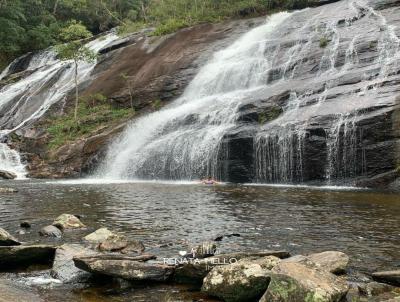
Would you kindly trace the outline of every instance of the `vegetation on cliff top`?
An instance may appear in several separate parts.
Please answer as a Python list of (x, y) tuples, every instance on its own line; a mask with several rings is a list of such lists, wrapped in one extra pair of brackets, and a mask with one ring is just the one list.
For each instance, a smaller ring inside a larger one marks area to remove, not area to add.
[(276, 9), (288, 9), (304, 7), (310, 0), (0, 0), (0, 38), (2, 42), (0, 46), (0, 69), (14, 58), (24, 53), (43, 49), (61, 42), (60, 33), (73, 19), (81, 22), (94, 35), (120, 25), (121, 33), (131, 32), (147, 26), (156, 26), (155, 35), (161, 35), (175, 31), (180, 28), (203, 22), (215, 22), (234, 17), (244, 17), (265, 14)]
[(123, 108), (113, 108), (106, 97), (101, 94), (95, 94), (80, 98), (80, 100), (77, 112), (77, 120), (74, 116), (74, 110), (70, 110), (67, 114), (47, 120), (48, 126), (47, 130), (50, 135), (50, 139), (48, 145), (50, 149), (56, 149), (61, 146), (66, 144), (91, 135), (102, 128), (128, 119), (135, 115), (135, 111), (131, 108), (127, 109)]

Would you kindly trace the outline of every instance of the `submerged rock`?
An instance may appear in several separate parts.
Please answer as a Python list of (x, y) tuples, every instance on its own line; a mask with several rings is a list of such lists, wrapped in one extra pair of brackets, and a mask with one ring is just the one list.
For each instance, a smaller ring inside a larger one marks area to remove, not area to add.
[(79, 282), (84, 281), (90, 277), (91, 274), (76, 267), (73, 260), (74, 257), (95, 255), (95, 252), (80, 245), (76, 244), (65, 244), (56, 249), (56, 251), (52, 269), (50, 274), (54, 278), (58, 279), (64, 283)]
[(242, 259), (235, 263), (231, 264), (214, 267), (204, 279), (202, 291), (208, 294), (222, 299), (227, 302), (256, 301), (264, 294), (268, 286), (270, 279), (270, 271), (280, 260), (279, 258), (272, 256), (268, 256), (257, 260), (251, 259)]
[(391, 271), (386, 271), (376, 272), (372, 274), (372, 278), (377, 281), (383, 282), (396, 285), (400, 285), (400, 270), (395, 270)]
[(51, 224), (54, 226), (61, 229), (61, 230), (70, 229), (86, 228), (86, 226), (81, 222), (79, 218), (73, 215), (69, 214), (63, 214), (56, 218), (56, 220)]
[(61, 238), (62, 236), (62, 231), (58, 228), (52, 225), (48, 225), (50, 226), (43, 227), (39, 232), (39, 233), (41, 236), (50, 237)]
[(16, 193), (19, 191), (13, 188), (0, 188), (0, 194), (7, 193)]
[(134, 257), (111, 255), (104, 255), (106, 256), (84, 257), (74, 257), (74, 262), (77, 267), (88, 272), (110, 276), (135, 281), (167, 281), (172, 275), (174, 271), (174, 267), (169, 265), (154, 263), (146, 263), (142, 262), (156, 258), (152, 255), (142, 255)]
[(24, 287), (22, 287), (17, 284), (12, 283), (9, 281), (4, 280), (0, 280), (0, 302), (12, 302), (10, 301), (21, 302), (25, 301), (34, 302), (45, 302), (38, 295), (32, 292), (28, 289)]
[(84, 237), (84, 241), (85, 240), (93, 244), (98, 244), (108, 239), (110, 236), (115, 235), (115, 234), (106, 228), (100, 228), (94, 232)]
[(272, 269), (271, 280), (267, 290), (260, 302), (290, 301), (291, 302), (303, 301), (312, 302), (339, 302), (346, 294), (348, 290), (347, 282), (343, 279), (334, 275), (331, 273), (318, 267), (310, 262), (306, 263), (283, 261)]
[(17, 175), (15, 173), (3, 170), (0, 170), (0, 179), (11, 180), (17, 178)]
[(54, 246), (44, 245), (32, 245), (26, 246), (20, 245), (18, 246), (4, 246), (0, 247), (0, 269), (14, 268), (25, 267), (35, 264), (47, 264), (52, 262), (54, 258), (56, 248)]
[(5, 230), (1, 228), (0, 229), (0, 246), (11, 246), (20, 245), (21, 243), (14, 237)]

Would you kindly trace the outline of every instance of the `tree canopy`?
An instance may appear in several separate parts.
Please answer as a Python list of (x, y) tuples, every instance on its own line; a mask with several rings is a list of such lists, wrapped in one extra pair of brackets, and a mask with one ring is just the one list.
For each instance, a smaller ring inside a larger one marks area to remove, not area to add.
[(97, 34), (117, 26), (121, 27), (122, 31), (129, 32), (149, 25), (157, 27), (155, 34), (159, 35), (171, 32), (180, 28), (202, 22), (212, 22), (232, 17), (243, 17), (267, 13), (274, 9), (298, 8), (306, 4), (308, 0), (0, 0), (0, 38), (2, 42), (0, 46), (0, 68), (17, 56), (30, 51), (36, 51), (61, 42), (60, 37), (61, 31), (70, 24), (71, 20), (76, 20), (86, 27), (92, 34)]

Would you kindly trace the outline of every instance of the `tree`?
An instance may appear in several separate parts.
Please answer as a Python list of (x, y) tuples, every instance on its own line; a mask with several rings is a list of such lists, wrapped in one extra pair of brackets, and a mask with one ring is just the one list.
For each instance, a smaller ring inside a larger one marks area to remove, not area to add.
[(82, 40), (92, 37), (92, 34), (87, 30), (85, 26), (78, 22), (72, 21), (68, 26), (61, 30), (60, 38), (67, 43), (56, 46), (56, 52), (61, 60), (73, 60), (74, 64), (75, 95), (75, 102), (74, 119), (77, 120), (79, 101), (78, 74), (78, 64), (83, 61), (90, 62), (95, 61), (97, 54), (84, 45)]
[(127, 85), (130, 98), (130, 101), (131, 109), (134, 110), (133, 99), (133, 84), (129, 76), (125, 73), (121, 73), (121, 78), (125, 81)]

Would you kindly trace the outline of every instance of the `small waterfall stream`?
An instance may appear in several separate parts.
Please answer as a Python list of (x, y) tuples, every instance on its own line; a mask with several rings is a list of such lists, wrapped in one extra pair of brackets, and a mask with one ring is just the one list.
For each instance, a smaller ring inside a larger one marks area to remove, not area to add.
[[(22, 72), (27, 75), (15, 83), (6, 85), (0, 89), (0, 139), (5, 136), (23, 127), (28, 125), (39, 118), (54, 104), (65, 99), (74, 87), (74, 70), (72, 61), (61, 61), (56, 58), (56, 54), (50, 49), (34, 55), (30, 60), (28, 67)], [(0, 170), (6, 170), (14, 173), (21, 177), (26, 174), (18, 152), (9, 148), (5, 143), (0, 143)], [(97, 52), (119, 37), (114, 33), (110, 33), (106, 35), (87, 43), (87, 47), (96, 52)], [(90, 63), (82, 62), (79, 64), (78, 79), (78, 83), (82, 83), (88, 79), (96, 63)], [(6, 78), (12, 71), (13, 62), (1, 73), (0, 80)]]

